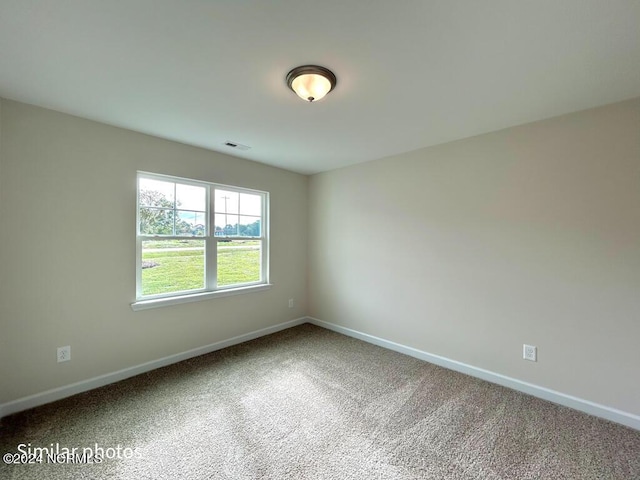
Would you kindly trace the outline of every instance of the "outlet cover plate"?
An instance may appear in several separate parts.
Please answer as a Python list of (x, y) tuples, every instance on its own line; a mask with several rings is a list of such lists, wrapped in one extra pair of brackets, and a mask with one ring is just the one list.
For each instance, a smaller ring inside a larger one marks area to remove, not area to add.
[(535, 362), (537, 362), (537, 347), (531, 345), (523, 344), (523, 359)]
[(63, 362), (70, 361), (70, 346), (65, 346), (61, 347), (57, 347), (57, 361), (58, 363)]

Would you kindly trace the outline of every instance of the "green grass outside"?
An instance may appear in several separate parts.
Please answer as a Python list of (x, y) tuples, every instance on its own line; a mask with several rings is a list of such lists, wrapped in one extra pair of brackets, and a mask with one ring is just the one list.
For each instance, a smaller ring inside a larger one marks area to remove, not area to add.
[(260, 250), (255, 248), (251, 249), (230, 249), (226, 250), (218, 245), (218, 286), (225, 286), (242, 283), (255, 282), (260, 281)]
[(144, 249), (167, 248), (181, 248), (200, 247), (204, 244), (202, 239), (169, 239), (165, 240), (144, 240)]
[[(188, 240), (189, 244), (179, 243), (171, 247), (178, 248), (195, 248), (190, 250), (143, 252), (142, 260), (156, 263), (158, 265), (151, 268), (143, 268), (142, 276), (143, 295), (153, 295), (157, 294), (200, 289), (204, 288), (204, 250), (197, 249), (203, 245), (203, 240)], [(240, 249), (232, 248), (227, 250), (226, 246), (253, 246), (259, 244), (258, 240), (246, 242), (225, 242), (218, 245), (218, 285), (221, 286), (260, 281), (260, 250), (255, 248)], [(151, 242), (145, 242), (144, 249), (163, 248), (168, 248), (167, 240), (163, 243), (156, 245)]]
[[(203, 240), (201, 239), (172, 239), (168, 240), (144, 240), (144, 249), (167, 248), (194, 248), (201, 247)], [(259, 245), (260, 241), (258, 240), (237, 240), (229, 241), (219, 240), (219, 244), (221, 247), (228, 246), (240, 246)]]

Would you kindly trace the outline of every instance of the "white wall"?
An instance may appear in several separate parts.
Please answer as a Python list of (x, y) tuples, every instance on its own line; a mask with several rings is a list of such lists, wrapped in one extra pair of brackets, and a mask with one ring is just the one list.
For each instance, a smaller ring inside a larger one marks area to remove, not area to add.
[[(250, 332), (303, 316), (306, 312), (306, 253), (307, 177), (249, 161), (6, 100), (0, 100), (0, 370), (0, 404)], [(135, 206), (137, 169), (269, 191), (271, 203), (271, 287), (268, 291), (135, 312), (129, 307), (135, 296)], [(56, 364), (56, 347), (71, 344), (72, 362)], [(297, 300), (295, 309), (289, 309), (286, 301), (293, 296)]]
[[(309, 314), (316, 318), (637, 415), (640, 414), (640, 254), (640, 99), (636, 99), (312, 176), (310, 184), (309, 277)], [(522, 343), (538, 345), (539, 363), (522, 361)]]

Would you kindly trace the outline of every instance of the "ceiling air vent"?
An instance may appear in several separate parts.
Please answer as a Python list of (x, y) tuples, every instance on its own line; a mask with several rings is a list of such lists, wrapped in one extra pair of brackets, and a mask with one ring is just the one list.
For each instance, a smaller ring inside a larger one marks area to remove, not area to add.
[(233, 142), (228, 141), (224, 143), (225, 146), (239, 150), (249, 150), (251, 147), (234, 142)]

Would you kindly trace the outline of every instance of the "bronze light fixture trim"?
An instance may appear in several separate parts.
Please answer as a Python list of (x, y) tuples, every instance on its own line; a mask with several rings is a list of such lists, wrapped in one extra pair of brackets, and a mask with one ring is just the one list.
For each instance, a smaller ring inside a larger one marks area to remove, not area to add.
[(302, 99), (309, 102), (318, 101), (335, 88), (337, 81), (335, 74), (325, 67), (314, 65), (305, 65), (294, 68), (287, 74), (286, 79), (288, 87), (292, 90)]

